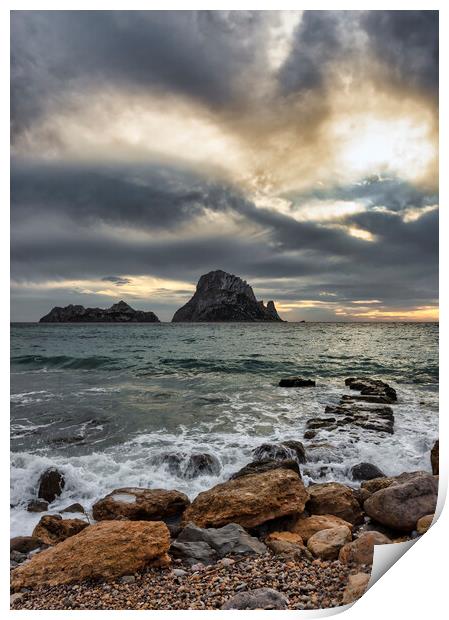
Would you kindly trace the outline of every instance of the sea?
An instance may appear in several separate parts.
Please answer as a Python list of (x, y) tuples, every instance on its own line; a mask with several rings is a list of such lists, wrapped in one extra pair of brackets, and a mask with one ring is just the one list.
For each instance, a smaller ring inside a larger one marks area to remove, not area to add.
[[(64, 473), (66, 483), (62, 494), (50, 507), (52, 513), (77, 501), (89, 509), (96, 500), (116, 488), (127, 486), (179, 489), (192, 499), (200, 492), (222, 481), (252, 460), (252, 451), (263, 443), (291, 439), (303, 441), (309, 462), (301, 466), (305, 482), (339, 481), (353, 485), (350, 474), (351, 466), (360, 462), (375, 463), (387, 476), (415, 470), (430, 470), (429, 451), (438, 434), (438, 323), (334, 323), (98, 324), (25, 324), (11, 325), (11, 536), (30, 534), (41, 515), (25, 510), (29, 500), (36, 497), (40, 474), (53, 465)], [(346, 426), (332, 431), (320, 430), (312, 440), (302, 439), (308, 419), (322, 415), (327, 404), (337, 404), (342, 394), (350, 393), (343, 380), (351, 375), (383, 379), (397, 390), (398, 402), (394, 405), (395, 431), (393, 435)], [(191, 478), (181, 470), (173, 472), (163, 455), (176, 454), (181, 461), (201, 452), (216, 457), (217, 470)], [(316, 388), (278, 388), (280, 378), (292, 375), (316, 379)]]

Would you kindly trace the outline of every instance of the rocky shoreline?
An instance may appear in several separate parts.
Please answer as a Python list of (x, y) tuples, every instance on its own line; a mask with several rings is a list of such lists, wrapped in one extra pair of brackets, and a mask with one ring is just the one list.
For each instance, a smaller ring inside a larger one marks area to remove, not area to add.
[[(438, 495), (438, 439), (429, 456), (429, 472), (418, 471), (387, 477), (372, 463), (360, 463), (352, 467), (353, 486), (332, 482), (305, 484), (301, 473), (307, 469), (307, 449), (301, 441), (289, 439), (275, 444), (263, 444), (253, 451), (253, 461), (225, 481), (199, 494), (193, 501), (178, 490), (130, 488), (118, 488), (96, 502), (89, 517), (80, 504), (69, 506), (59, 514), (44, 514), (31, 535), (11, 539), (11, 609), (314, 609), (338, 606), (358, 599), (367, 588), (375, 545), (411, 540), (424, 534), (432, 523)], [(398, 396), (393, 388), (380, 380), (350, 377), (345, 383), (355, 395), (343, 395), (339, 405), (326, 408), (324, 416), (310, 421), (304, 437), (311, 440), (322, 430), (350, 425), (357, 431), (383, 435), (394, 433), (394, 406)], [(51, 468), (42, 474), (36, 498), (30, 499), (28, 510), (46, 512), (64, 488), (64, 474)], [(281, 379), (282, 387), (313, 390), (314, 382), (297, 377)], [(212, 471), (215, 464), (212, 455), (197, 455), (191, 471)]]

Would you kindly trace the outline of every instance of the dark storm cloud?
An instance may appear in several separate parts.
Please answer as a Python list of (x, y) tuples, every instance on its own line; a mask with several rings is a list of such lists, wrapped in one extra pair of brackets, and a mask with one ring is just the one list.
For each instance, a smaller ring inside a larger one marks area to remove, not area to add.
[(392, 80), (399, 85), (418, 88), (425, 93), (436, 93), (438, 89), (438, 55), (439, 35), (438, 30), (439, 18), (438, 11), (385, 11), (370, 11), (363, 15), (361, 24), (369, 36), (370, 40), (370, 45), (376, 56), (384, 63)]
[(260, 62), (262, 52), (256, 53), (263, 39), (264, 26), (267, 16), (260, 12), (180, 11), (13, 11), (11, 26), (12, 38), (11, 61), (12, 106), (13, 131), (27, 126), (49, 107), (60, 104), (65, 94), (81, 94), (92, 87), (98, 88), (112, 86), (151, 91), (162, 90), (186, 95), (214, 106), (224, 105), (238, 93), (234, 77), (257, 58)]

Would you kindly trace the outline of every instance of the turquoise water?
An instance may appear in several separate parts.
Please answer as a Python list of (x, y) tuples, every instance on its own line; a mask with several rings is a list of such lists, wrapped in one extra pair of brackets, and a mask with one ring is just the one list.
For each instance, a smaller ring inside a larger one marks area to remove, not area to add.
[[(12, 325), (11, 364), (12, 532), (28, 534), (38, 516), (25, 512), (26, 503), (35, 491), (40, 473), (51, 464), (63, 469), (68, 483), (54, 508), (79, 500), (89, 507), (97, 497), (121, 485), (179, 488), (191, 496), (222, 480), (251, 460), (251, 450), (262, 442), (286, 439), (302, 439), (307, 419), (323, 413), (325, 405), (335, 403), (346, 390), (343, 379), (354, 374), (382, 378), (398, 389), (398, 403), (395, 407), (395, 434), (391, 436), (360, 430), (321, 431), (314, 440), (304, 441), (310, 457), (303, 473), (305, 478), (322, 481), (333, 479), (347, 481), (350, 467), (361, 460), (373, 462), (388, 474), (429, 467), (428, 451), (438, 432), (438, 324), (368, 324), (284, 323), (272, 324)], [(184, 453), (207, 452), (218, 457), (220, 473), (185, 480), (168, 471), (157, 457), (168, 452)], [(317, 379), (316, 389), (290, 390), (276, 387), (281, 376), (296, 374)]]

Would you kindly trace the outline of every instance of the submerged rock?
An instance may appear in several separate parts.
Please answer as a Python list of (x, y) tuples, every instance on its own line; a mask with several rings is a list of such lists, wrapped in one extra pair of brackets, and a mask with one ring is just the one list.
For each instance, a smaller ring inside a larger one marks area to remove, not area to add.
[(298, 475), (294, 471), (278, 468), (264, 473), (243, 476), (218, 485), (198, 495), (184, 513), (182, 520), (186, 523), (190, 521), (201, 527), (218, 527), (231, 523), (238, 523), (244, 527), (251, 528), (276, 518), (303, 512), (307, 500), (309, 495)]
[(257, 301), (251, 286), (240, 278), (220, 270), (216, 270), (202, 276), (198, 282), (195, 294), (184, 306), (177, 310), (173, 317), (172, 322), (205, 322), (238, 321), (254, 322), (261, 321), (282, 321), (278, 314), (272, 301), (265, 307), (262, 301)]
[(363, 462), (355, 465), (351, 468), (351, 476), (353, 480), (359, 480), (361, 481), (366, 480), (377, 479), (375, 478), (385, 477), (385, 474), (376, 466), (370, 463)]
[(278, 461), (295, 459), (300, 463), (306, 463), (306, 454), (304, 446), (301, 442), (294, 440), (287, 440), (278, 444), (270, 443), (264, 443), (253, 450), (253, 456), (258, 460), (272, 459)]
[(157, 316), (152, 312), (135, 310), (122, 300), (107, 309), (93, 308), (86, 308), (81, 305), (69, 305), (65, 307), (55, 307), (46, 315), (40, 319), (39, 323), (79, 322), (83, 323), (100, 322), (126, 322), (160, 322)]
[(221, 468), (221, 464), (217, 457), (207, 453), (166, 453), (158, 456), (154, 458), (154, 463), (166, 465), (170, 473), (181, 478), (190, 479), (205, 475), (219, 475)]
[(261, 588), (244, 592), (240, 592), (224, 603), (221, 608), (223, 610), (233, 609), (238, 610), (284, 610), (288, 608), (288, 599), (285, 595), (270, 588)]
[(80, 519), (62, 519), (62, 517), (58, 515), (44, 515), (34, 529), (32, 535), (33, 537), (37, 538), (47, 545), (54, 545), (78, 533), (84, 529), (89, 525), (87, 522)]
[(344, 383), (352, 390), (360, 391), (362, 396), (384, 396), (392, 402), (397, 400), (397, 394), (393, 387), (382, 381), (370, 378), (347, 378)]
[(38, 498), (43, 499), (49, 503), (52, 503), (57, 497), (61, 495), (62, 491), (65, 486), (65, 480), (63, 475), (60, 471), (53, 467), (46, 470), (42, 475), (39, 481)]
[(373, 519), (391, 528), (403, 531), (410, 531), (414, 530), (417, 522), (420, 518), (435, 512), (438, 493), (438, 482), (432, 474), (423, 475), (421, 474), (401, 483), (396, 481), (386, 488), (377, 491), (370, 496), (364, 503), (365, 512)]
[(313, 380), (307, 379), (296, 376), (284, 378), (279, 381), (279, 387), (287, 387), (285, 388), (294, 387), (315, 387), (317, 383)]
[(93, 505), (92, 512), (94, 519), (98, 521), (103, 520), (120, 519), (157, 521), (172, 517), (180, 516), (189, 504), (189, 499), (185, 494), (175, 490), (151, 489), (127, 487), (117, 489), (98, 501)]
[(299, 466), (297, 460), (292, 459), (284, 460), (264, 459), (251, 462), (239, 470), (230, 477), (230, 481), (245, 476), (262, 473), (280, 468), (283, 469), (288, 469), (297, 473), (300, 478), (301, 475)]
[(33, 588), (43, 585), (47, 587), (62, 584), (74, 583), (89, 579), (113, 579), (123, 575), (129, 575), (146, 567), (152, 562), (168, 563), (167, 555), (170, 539), (167, 527), (162, 522), (142, 522), (105, 521), (87, 527), (81, 532), (46, 550), (33, 556), (29, 561), (12, 571), (12, 590), (16, 591), (22, 588)]

